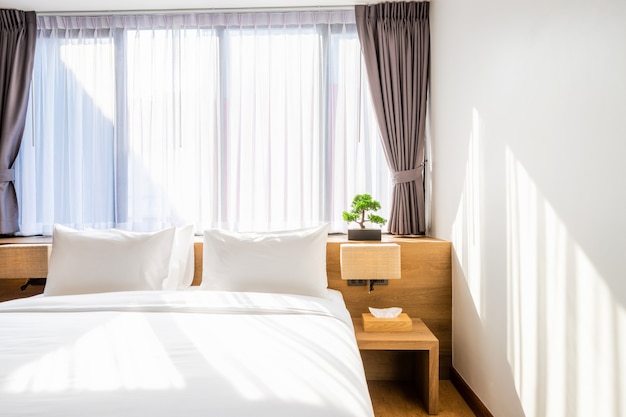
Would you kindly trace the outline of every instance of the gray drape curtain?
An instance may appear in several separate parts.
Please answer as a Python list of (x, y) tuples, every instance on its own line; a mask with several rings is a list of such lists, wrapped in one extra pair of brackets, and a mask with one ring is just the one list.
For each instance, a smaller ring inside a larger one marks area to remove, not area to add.
[(36, 35), (36, 12), (28, 12), (6, 9), (0, 9), (0, 235), (12, 234), (19, 231), (19, 218), (17, 197), (13, 183), (14, 179), (13, 165), (19, 151), (25, 123), (34, 58)]
[(429, 33), (429, 2), (392, 2), (369, 5), (355, 5), (356, 24), (365, 64), (373, 102), (388, 164), (393, 174), (393, 187), (388, 229), (392, 234), (413, 235), (424, 234), (426, 230), (424, 177), (426, 116), (429, 75), (430, 42)]

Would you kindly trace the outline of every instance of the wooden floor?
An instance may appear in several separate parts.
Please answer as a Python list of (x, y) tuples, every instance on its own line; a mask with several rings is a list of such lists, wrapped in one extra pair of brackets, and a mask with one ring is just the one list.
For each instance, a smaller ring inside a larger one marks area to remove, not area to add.
[[(414, 417), (429, 416), (424, 406), (410, 385), (405, 382), (393, 381), (373, 381), (369, 380), (368, 384), (374, 408), (375, 417)], [(475, 415), (464, 401), (458, 392), (449, 380), (440, 380), (439, 391), (439, 417), (475, 417)]]

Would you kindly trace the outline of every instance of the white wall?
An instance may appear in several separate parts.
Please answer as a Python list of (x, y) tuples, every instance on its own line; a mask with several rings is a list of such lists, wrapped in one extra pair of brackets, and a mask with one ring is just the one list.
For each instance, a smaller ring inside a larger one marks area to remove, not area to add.
[(626, 416), (626, 143), (626, 2), (622, 0), (431, 0), (432, 65), (433, 235), (453, 241), (453, 365), (496, 417), (534, 416), (562, 417)]

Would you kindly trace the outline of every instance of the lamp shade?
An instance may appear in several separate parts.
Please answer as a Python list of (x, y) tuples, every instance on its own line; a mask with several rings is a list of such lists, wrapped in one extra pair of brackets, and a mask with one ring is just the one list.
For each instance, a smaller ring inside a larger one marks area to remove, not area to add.
[(341, 244), (340, 251), (341, 277), (345, 280), (367, 280), (390, 279), (401, 279), (400, 245), (396, 244)]

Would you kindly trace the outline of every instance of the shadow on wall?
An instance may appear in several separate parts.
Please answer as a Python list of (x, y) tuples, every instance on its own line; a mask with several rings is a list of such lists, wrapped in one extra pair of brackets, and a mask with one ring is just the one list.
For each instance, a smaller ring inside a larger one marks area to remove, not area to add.
[[(480, 134), (480, 117), (474, 109), (474, 129), (470, 138), (464, 186), (452, 232), (453, 258), (454, 317), (459, 317), (454, 326), (454, 366), (481, 398), (502, 399), (493, 408), (503, 415), (534, 417), (554, 416), (583, 417), (595, 415), (626, 416), (626, 358), (626, 306), (618, 288), (611, 288), (611, 277), (598, 270), (591, 257), (576, 240), (563, 220), (511, 149), (503, 146), (499, 168), (504, 170), (506, 225), (496, 225), (485, 202), (485, 184), (493, 188), (494, 178), (485, 178), (486, 165)], [(505, 262), (500, 272), (493, 257), (501, 256)], [(470, 369), (469, 378), (463, 375), (463, 369)]]
[(584, 416), (597, 415), (624, 416), (626, 412), (625, 388), (626, 362), (623, 357), (626, 347), (626, 307), (609, 285), (610, 281), (597, 270), (592, 260), (572, 236), (559, 214), (542, 193), (510, 148), (505, 149), (507, 187), (507, 300), (508, 358), (515, 380), (515, 384), (525, 409), (537, 416)]
[[(453, 292), (453, 310), (454, 365), (456, 369), (481, 399), (498, 398), (499, 404), (488, 403), (484, 404), (497, 415), (525, 416), (512, 372), (506, 372), (510, 367), (505, 347), (507, 330), (506, 312), (506, 281), (493, 271), (493, 260), (504, 254), (504, 247), (495, 252), (485, 242), (490, 229), (497, 221), (494, 216), (485, 221), (493, 207), (485, 201), (485, 158), (481, 135), (481, 118), (477, 109), (473, 109), (470, 121), (472, 127), (467, 148), (464, 181), (452, 230), (453, 253), (452, 262)], [(506, 268), (503, 261), (502, 269)]]
[[(491, 342), (496, 336), (485, 325), (473, 301), (473, 297), (467, 277), (464, 273), (459, 255), (453, 247), (452, 260), (454, 303), (454, 317), (463, 316), (462, 326), (455, 327), (453, 336), (455, 345), (454, 358), (455, 364), (471, 363), (478, 364), (489, 363), (491, 367), (499, 369), (510, 369), (510, 365), (505, 351), (498, 348), (503, 342)], [(507, 398), (505, 415), (510, 416), (523, 416), (523, 409), (515, 385), (514, 377), (512, 372), (504, 372), (497, 376), (500, 380), (495, 380), (492, 375), (488, 375), (484, 372), (479, 372), (477, 379), (489, 379), (488, 386), (489, 394), (501, 398)], [(489, 341), (487, 345), (489, 350), (485, 352), (476, 346), (475, 340)], [(461, 372), (464, 379), (474, 390), (479, 381), (469, 378)], [(486, 392), (475, 392), (481, 398), (486, 396)], [(454, 369), (459, 370), (456, 364)], [(481, 365), (481, 369), (487, 369)], [(462, 345), (462, 349), (457, 347)]]

